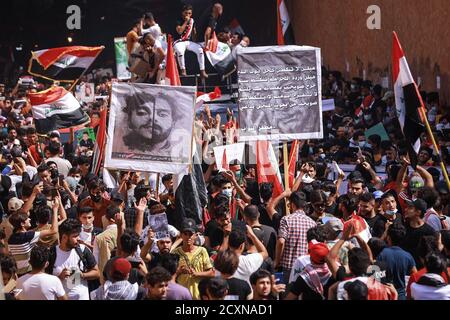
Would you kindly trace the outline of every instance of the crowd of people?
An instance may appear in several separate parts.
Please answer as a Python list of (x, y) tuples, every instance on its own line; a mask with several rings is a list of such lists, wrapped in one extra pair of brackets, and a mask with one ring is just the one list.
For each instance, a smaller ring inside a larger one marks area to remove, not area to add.
[[(324, 139), (301, 141), (294, 184), (277, 195), (271, 182), (258, 184), (256, 165), (230, 161), (228, 170), (219, 171), (215, 163), (201, 163), (208, 194), (201, 220), (178, 217), (176, 185), (172, 174), (161, 174), (161, 186), (150, 185), (143, 172), (120, 171), (117, 187), (108, 188), (101, 176), (92, 173), (93, 142), (87, 133), (78, 141), (72, 128), (66, 140), (58, 130), (41, 139), (37, 134), (26, 93), (42, 90), (43, 85), (36, 82), (19, 83), (13, 88), (0, 86), (1, 130), (0, 229), (0, 263), (4, 297), (10, 300), (258, 300), (449, 300), (450, 218), (450, 190), (437, 166), (438, 157), (426, 135), (422, 135), (417, 167), (412, 169), (396, 114), (394, 93), (357, 77), (347, 82), (339, 72), (324, 71), (322, 95), (335, 100), (335, 111), (324, 112)], [(136, 75), (141, 81), (153, 83), (165, 54), (157, 39), (161, 31), (152, 14), (146, 12), (126, 37), (131, 58), (140, 47), (143, 58), (153, 57), (150, 69)], [(196, 120), (195, 130), (202, 133), (196, 141), (204, 147), (216, 143), (233, 143), (236, 126), (234, 114), (230, 111), (225, 124), (207, 108)], [(187, 49), (196, 53), (202, 77), (207, 77), (204, 67), (204, 48), (192, 39), (196, 32), (192, 8), (186, 5), (176, 28), (180, 36), (173, 44), (181, 73), (185, 74), (184, 54)], [(449, 115), (439, 104), (439, 98), (433, 93), (423, 93), (430, 121), (444, 160), (449, 163)], [(214, 5), (209, 23), (200, 35), (206, 43), (214, 30), (219, 34), (219, 38), (233, 46), (250, 44), (241, 34), (230, 35), (216, 26), (223, 9), (221, 5)], [(90, 127), (98, 131), (101, 111), (109, 105), (107, 100), (83, 105), (91, 117)], [(152, 228), (150, 216), (163, 213), (167, 216), (168, 232), (162, 237)], [(348, 175), (340, 171), (336, 179), (328, 179), (333, 160), (338, 164), (355, 164), (354, 170)], [(366, 137), (365, 131), (381, 122), (389, 135), (387, 140), (376, 134)], [(103, 79), (96, 87), (96, 95), (109, 95), (110, 79)], [(376, 169), (385, 166), (386, 179), (380, 177)]]

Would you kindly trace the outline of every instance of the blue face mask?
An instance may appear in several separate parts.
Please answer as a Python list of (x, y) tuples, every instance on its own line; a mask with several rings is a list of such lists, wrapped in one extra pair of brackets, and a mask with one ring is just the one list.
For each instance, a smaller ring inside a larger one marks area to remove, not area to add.
[(232, 189), (224, 189), (223, 191), (222, 189), (222, 194), (228, 197), (229, 198), (233, 197), (232, 196)]

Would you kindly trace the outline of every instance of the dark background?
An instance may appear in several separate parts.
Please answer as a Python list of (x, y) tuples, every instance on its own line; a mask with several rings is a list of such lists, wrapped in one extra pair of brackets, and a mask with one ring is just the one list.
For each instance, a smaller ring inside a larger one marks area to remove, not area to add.
[[(225, 25), (234, 18), (238, 20), (246, 33), (251, 38), (252, 46), (259, 45), (270, 45), (276, 43), (276, 1), (270, 0), (244, 0), (240, 1), (230, 0), (217, 1), (205, 0), (192, 0), (188, 1), (172, 0), (132, 0), (128, 1), (112, 0), (9, 0), (0, 2), (0, 75), (4, 72), (5, 64), (14, 57), (14, 68), (21, 66), (26, 67), (32, 51), (72, 45), (98, 46), (103, 44), (106, 48), (91, 67), (115, 67), (115, 62), (113, 41), (114, 37), (125, 36), (132, 26), (134, 21), (148, 11), (153, 13), (163, 32), (175, 34), (175, 23), (179, 16), (184, 2), (194, 5), (194, 19), (199, 22), (207, 17), (214, 2), (221, 2), (224, 7), (223, 21)], [(69, 16), (66, 12), (69, 5), (78, 5), (81, 9), (81, 30), (67, 30), (66, 23)], [(69, 44), (67, 40), (68, 35), (73, 38), (73, 42)], [(15, 49), (22, 46), (21, 52)]]

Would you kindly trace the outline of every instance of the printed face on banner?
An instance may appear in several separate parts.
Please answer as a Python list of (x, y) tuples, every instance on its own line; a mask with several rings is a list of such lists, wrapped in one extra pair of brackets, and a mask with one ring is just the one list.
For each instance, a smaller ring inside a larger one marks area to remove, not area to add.
[(77, 89), (75, 93), (76, 98), (80, 101), (86, 103), (95, 102), (95, 87), (94, 83), (82, 83)]
[(170, 238), (170, 236), (168, 226), (168, 222), (166, 213), (163, 213), (159, 214), (149, 215), (149, 224), (151, 228), (154, 232), (155, 234), (155, 238), (157, 241), (163, 239)]
[(321, 79), (320, 48), (289, 46), (275, 47), (259, 47), (239, 49), (238, 54), (239, 112), (240, 141), (269, 140), (316, 139), (323, 137), (322, 122)]
[[(194, 118), (194, 110), (195, 88), (189, 87), (174, 87), (143, 84), (132, 84), (118, 83), (113, 85), (109, 126), (109, 135), (112, 139), (108, 140), (107, 158), (106, 165), (117, 169), (132, 168), (148, 171), (158, 172), (158, 162), (169, 163), (184, 165), (189, 164), (191, 156), (192, 127)], [(150, 163), (155, 167), (150, 170)], [(165, 171), (160, 172), (172, 172), (173, 170)], [(129, 161), (135, 161), (134, 165)]]

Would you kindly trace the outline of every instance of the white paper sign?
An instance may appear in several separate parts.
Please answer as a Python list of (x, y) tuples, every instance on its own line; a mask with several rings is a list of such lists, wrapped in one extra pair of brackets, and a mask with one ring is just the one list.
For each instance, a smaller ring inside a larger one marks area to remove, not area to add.
[(330, 111), (335, 110), (335, 103), (334, 99), (325, 99), (327, 100), (322, 100), (322, 112)]
[(220, 171), (224, 171), (222, 163), (224, 154), (225, 151), (226, 153), (226, 158), (228, 163), (233, 160), (237, 160), (241, 162), (242, 163), (244, 163), (244, 161), (245, 143), (238, 143), (234, 144), (223, 146), (216, 147), (213, 149), (216, 162), (218, 170)]

